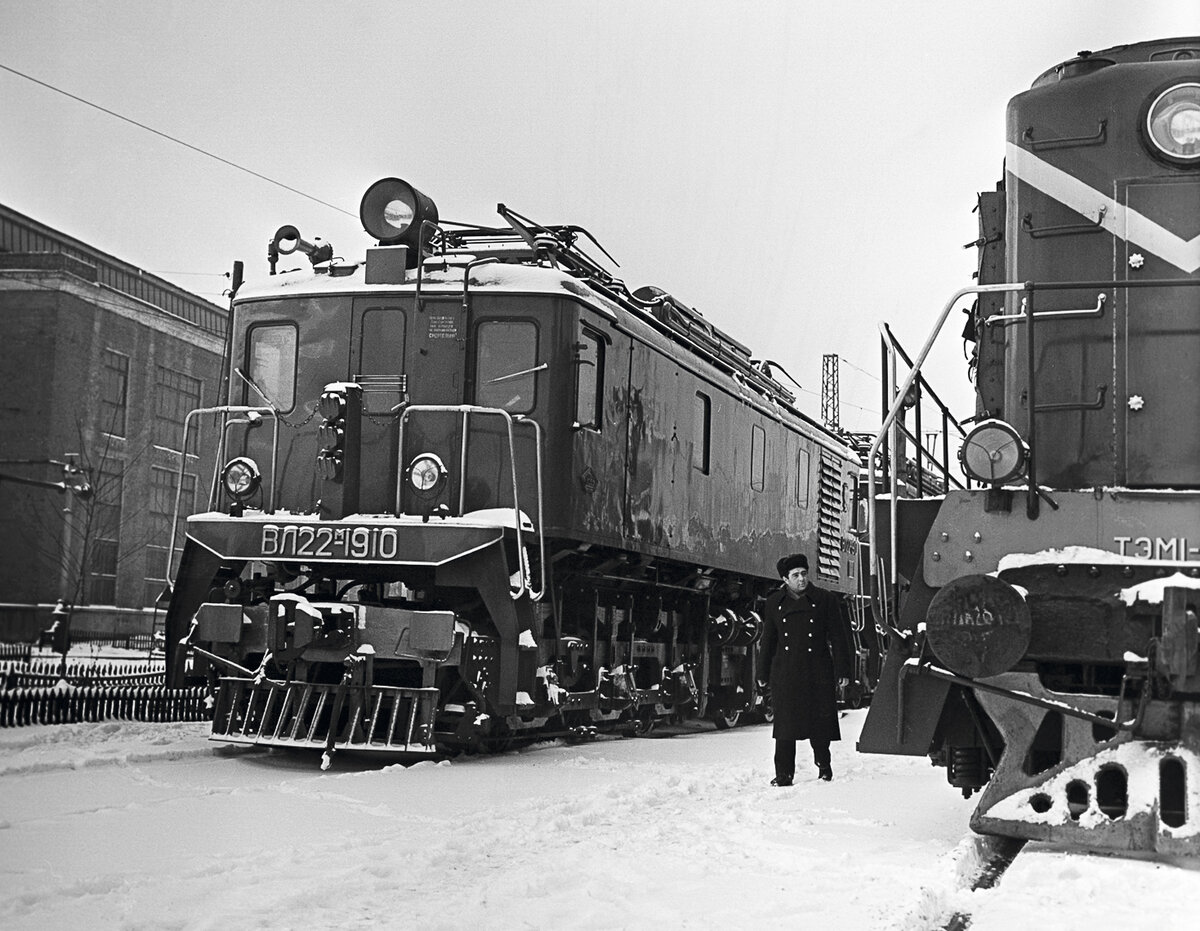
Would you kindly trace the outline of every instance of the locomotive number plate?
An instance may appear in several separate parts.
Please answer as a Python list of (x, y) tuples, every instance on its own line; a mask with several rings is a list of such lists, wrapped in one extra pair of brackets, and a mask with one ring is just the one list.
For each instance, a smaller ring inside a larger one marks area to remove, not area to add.
[(394, 560), (399, 552), (399, 536), (396, 527), (341, 527), (264, 524), (261, 529), (260, 551), (263, 558), (291, 558), (377, 560)]

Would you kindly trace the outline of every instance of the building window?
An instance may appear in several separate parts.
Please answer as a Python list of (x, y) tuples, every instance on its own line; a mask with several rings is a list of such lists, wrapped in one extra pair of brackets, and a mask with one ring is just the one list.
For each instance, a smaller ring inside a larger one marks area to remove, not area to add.
[(475, 404), (486, 407), (499, 408), (514, 414), (530, 412), (534, 407), (536, 398), (537, 328), (533, 322), (523, 321), (498, 320), (481, 323), (476, 331)]
[(102, 431), (117, 437), (126, 437), (129, 361), (127, 356), (109, 349), (103, 349), (101, 356), (101, 420), (100, 427)]
[(695, 396), (694, 412), (693, 449), (693, 466), (704, 474), (709, 474), (710, 470), (711, 436), (711, 400), (705, 393), (697, 392)]
[(601, 430), (603, 417), (602, 407), (603, 389), (603, 340), (596, 334), (584, 328), (575, 346), (576, 396), (575, 426)]
[(146, 550), (146, 566), (143, 604), (153, 606), (166, 587), (168, 578), (173, 578), (178, 568), (185, 537), (186, 517), (195, 511), (196, 476), (185, 472), (177, 524), (172, 564), (168, 571), (167, 562), (175, 503), (178, 471), (152, 466), (150, 479), (148, 543)]
[[(248, 377), (253, 382), (280, 413), (288, 413), (294, 408), (297, 359), (298, 334), (294, 323), (255, 326), (248, 333)], [(263, 402), (263, 398), (247, 386), (247, 404), (257, 405)]]
[(807, 507), (809, 503), (810, 465), (810, 454), (808, 450), (801, 448), (797, 454), (796, 467), (796, 487), (795, 502), (798, 507)]
[[(200, 380), (159, 365), (157, 372), (155, 407), (154, 441), (157, 445), (177, 451), (182, 445), (185, 421), (188, 413), (201, 407), (201, 401), (203, 384)], [(194, 455), (198, 452), (200, 427), (199, 422), (192, 424), (189, 434), (187, 452)]]
[(88, 567), (87, 596), (90, 604), (116, 605), (116, 581), (119, 558), (122, 505), (123, 463), (107, 458), (101, 462), (94, 485), (94, 497), (91, 508), (87, 563)]
[(751, 488), (756, 491), (763, 491), (765, 484), (765, 454), (766, 438), (765, 431), (761, 426), (753, 425), (752, 430), (751, 463), (751, 476), (750, 480)]

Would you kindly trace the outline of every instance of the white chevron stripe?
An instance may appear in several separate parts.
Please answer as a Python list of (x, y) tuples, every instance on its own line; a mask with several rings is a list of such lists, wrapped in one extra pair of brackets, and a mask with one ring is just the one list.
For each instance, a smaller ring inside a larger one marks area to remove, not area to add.
[(1112, 234), (1152, 253), (1187, 273), (1191, 273), (1200, 268), (1200, 236), (1185, 240), (1135, 210), (1128, 208), (1069, 174), (1051, 165), (1013, 143), (1007, 145), (1007, 170), (1016, 177), (1089, 219), (1097, 222)]

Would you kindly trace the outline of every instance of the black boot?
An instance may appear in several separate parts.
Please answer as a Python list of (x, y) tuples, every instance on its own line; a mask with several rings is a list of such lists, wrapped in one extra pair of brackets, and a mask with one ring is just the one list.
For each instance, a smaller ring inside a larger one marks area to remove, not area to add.
[(776, 776), (769, 785), (777, 787), (788, 787), (793, 785), (793, 778), (790, 776)]
[(819, 780), (828, 782), (832, 780), (833, 776), (831, 765), (819, 766)]

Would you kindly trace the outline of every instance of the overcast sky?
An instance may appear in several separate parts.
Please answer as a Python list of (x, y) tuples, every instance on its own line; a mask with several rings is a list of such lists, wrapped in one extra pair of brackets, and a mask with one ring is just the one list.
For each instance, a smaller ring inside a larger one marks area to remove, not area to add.
[[(939, 0), (935, 2), (607, 2), (268, 3), (0, 0), (0, 63), (340, 208), (325, 206), (0, 69), (0, 202), (218, 302), (232, 261), (244, 260), (248, 275), (266, 273), (265, 243), (284, 222), (334, 243), (336, 254), (355, 259), (370, 243), (357, 218), (360, 195), (378, 177), (402, 176), (435, 200), (444, 219), (495, 225), (500, 201), (539, 222), (583, 225), (604, 244), (631, 289), (649, 283), (667, 290), (764, 357), (780, 361), (804, 386), (800, 404), (819, 416), (822, 355), (840, 355), (842, 426), (865, 430), (878, 420), (879, 321), (886, 320), (915, 354), (946, 298), (969, 281), (975, 266), (975, 197), (1001, 178), (1006, 102), (1041, 73), (1078, 52), (1147, 39), (1200, 34), (1200, 5), (1191, 0)], [(957, 319), (936, 354), (941, 393), (971, 413)]]

